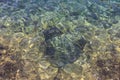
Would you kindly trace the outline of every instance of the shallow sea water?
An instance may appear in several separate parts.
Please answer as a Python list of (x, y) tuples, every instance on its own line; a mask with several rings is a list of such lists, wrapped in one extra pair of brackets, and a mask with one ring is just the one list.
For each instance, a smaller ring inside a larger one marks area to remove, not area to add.
[(0, 80), (120, 80), (120, 0), (0, 0)]

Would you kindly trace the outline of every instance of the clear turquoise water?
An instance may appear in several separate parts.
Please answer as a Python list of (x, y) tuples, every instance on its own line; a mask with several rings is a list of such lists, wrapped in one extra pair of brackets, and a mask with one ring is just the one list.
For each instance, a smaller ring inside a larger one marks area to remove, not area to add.
[[(104, 66), (108, 68), (112, 72), (111, 66), (107, 65), (109, 58), (108, 58), (104, 60), (104, 53), (112, 55), (115, 55), (112, 53), (119, 55), (119, 50), (118, 43), (120, 39), (119, 33), (120, 29), (119, 30), (120, 16), (120, 0), (0, 0), (0, 57), (2, 55), (3, 45), (5, 45), (4, 40), (10, 44), (10, 50), (14, 52), (15, 54), (17, 49), (22, 51), (20, 52), (23, 57), (24, 60), (24, 58), (29, 61), (33, 61), (33, 65), (34, 64), (39, 67), (38, 64), (42, 65), (42, 69), (44, 65), (45, 69), (47, 64), (41, 64), (44, 62), (48, 61), (49, 67), (54, 69), (58, 68), (58, 73), (56, 70), (56, 76), (55, 74), (53, 80), (57, 80), (57, 77), (59, 77), (59, 70), (61, 70), (61, 74), (62, 74), (62, 70), (67, 72), (67, 70), (76, 74), (78, 72), (75, 70), (81, 68), (83, 64), (89, 64), (94, 73), (95, 77), (97, 75), (100, 77), (105, 75), (111, 76), (112, 73), (109, 74), (102, 74), (102, 70), (104, 72)], [(94, 57), (94, 53), (98, 54), (96, 61), (92, 60)], [(14, 49), (14, 46), (17, 46), (15, 51), (12, 48), (11, 50), (12, 46)], [(78, 80), (75, 76), (72, 80)], [(39, 73), (38, 69), (35, 69), (37, 74), (38, 73)], [(93, 68), (97, 66), (98, 70)], [(82, 73), (81, 69), (77, 71)], [(78, 67), (72, 70), (71, 68), (77, 67), (76, 66)], [(104, 80), (103, 78), (99, 78), (100, 80)], [(115, 71), (119, 68), (115, 68), (114, 71)], [(0, 79), (4, 79), (1, 76), (0, 77)], [(9, 76), (5, 78), (8, 80)], [(66, 68), (66, 65), (70, 67)], [(1, 71), (0, 74), (4, 74)], [(1, 66), (0, 64), (0, 69), (2, 69)], [(118, 67), (119, 65), (119, 60), (118, 62)], [(9, 72), (11, 73), (7, 75), (9, 75), (13, 72)], [(35, 80), (40, 80), (39, 78)], [(46, 80), (47, 79), (41, 79), (42, 80)], [(110, 64), (114, 65), (114, 63), (109, 64)], [(49, 79), (47, 80), (52, 80), (53, 79)], [(114, 50), (118, 50), (118, 51), (114, 51)], [(115, 80), (118, 78), (114, 78)], [(62, 77), (60, 77), (61, 79), (62, 80)], [(107, 79), (109, 78), (104, 77)], [(114, 58), (111, 59), (114, 60)], [(8, 42), (11, 41), (10, 43)], [(117, 60), (116, 63), (117, 65)], [(98, 68), (101, 67), (100, 69)]]

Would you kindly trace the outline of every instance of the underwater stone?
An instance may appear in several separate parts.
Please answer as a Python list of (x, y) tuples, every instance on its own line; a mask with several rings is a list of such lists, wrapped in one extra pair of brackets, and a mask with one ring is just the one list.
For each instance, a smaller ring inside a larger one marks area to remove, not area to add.
[(73, 42), (75, 41), (70, 40), (67, 36), (63, 34), (64, 35), (54, 37), (51, 39), (48, 40), (50, 41), (46, 41), (46, 45), (47, 45), (46, 47), (45, 56), (47, 56), (47, 59), (54, 65), (58, 67), (62, 67), (66, 65), (67, 64), (75, 62), (80, 56), (83, 52), (83, 49), (85, 45), (87, 42), (84, 38), (78, 39), (80, 40)]

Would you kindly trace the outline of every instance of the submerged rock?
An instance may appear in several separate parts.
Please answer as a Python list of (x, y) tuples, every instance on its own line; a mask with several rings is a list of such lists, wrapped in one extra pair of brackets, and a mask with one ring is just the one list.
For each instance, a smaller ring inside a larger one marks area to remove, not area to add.
[(49, 40), (46, 41), (46, 47), (45, 56), (47, 56), (48, 61), (52, 62), (50, 63), (58, 67), (62, 67), (66, 65), (67, 64), (72, 63), (78, 59), (83, 52), (84, 46), (85, 46), (87, 42), (84, 38), (80, 38), (79, 40), (75, 41), (71, 40), (67, 34), (64, 34), (54, 37), (51, 35), (46, 36), (48, 37), (44, 36), (47, 37), (45, 38), (49, 37)]

